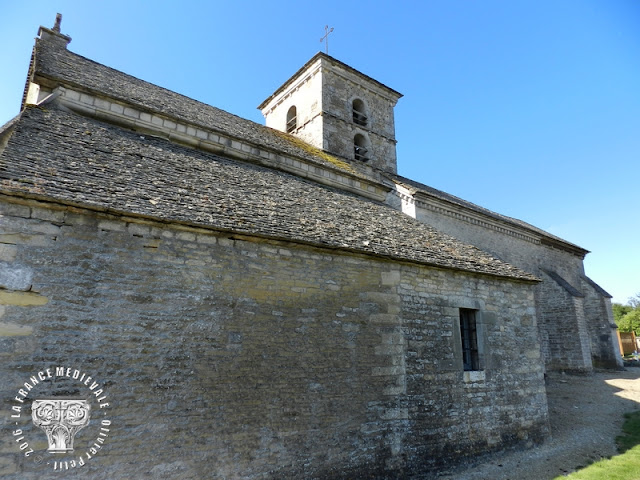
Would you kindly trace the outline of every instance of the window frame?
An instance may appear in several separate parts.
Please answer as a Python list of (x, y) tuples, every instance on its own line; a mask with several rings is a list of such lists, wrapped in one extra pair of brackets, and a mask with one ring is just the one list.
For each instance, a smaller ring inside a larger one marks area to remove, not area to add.
[[(367, 163), (370, 160), (369, 151), (369, 143), (367, 137), (361, 133), (357, 133), (353, 138), (354, 152), (354, 159), (360, 161)], [(359, 139), (363, 139), (360, 142)]]
[[(367, 112), (367, 107), (364, 101), (359, 98), (354, 98), (351, 103), (352, 111), (352, 119), (353, 123), (359, 126), (364, 127), (368, 127), (369, 120)], [(355, 104), (359, 104), (357, 106), (362, 108), (361, 110), (357, 108)]]
[[(297, 107), (293, 104), (287, 111), (285, 125), (285, 131), (290, 134), (294, 132), (298, 127), (297, 116)], [(290, 114), (293, 112), (293, 115)]]
[(463, 371), (467, 372), (480, 371), (484, 370), (482, 363), (481, 340), (481, 335), (478, 310), (466, 308), (459, 308), (459, 318), (460, 340)]

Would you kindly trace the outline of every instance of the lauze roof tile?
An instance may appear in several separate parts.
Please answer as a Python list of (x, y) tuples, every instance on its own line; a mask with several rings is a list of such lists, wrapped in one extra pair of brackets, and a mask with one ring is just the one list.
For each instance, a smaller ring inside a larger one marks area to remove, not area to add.
[[(536, 282), (535, 277), (411, 218), (385, 205), (277, 170), (231, 159), (148, 135), (144, 135), (110, 123), (78, 114), (58, 106), (55, 101), (41, 106), (26, 106), (18, 118), (0, 130), (0, 149), (6, 145), (0, 153), (0, 191), (6, 195), (23, 196), (89, 208), (199, 226), (216, 230), (345, 250), (438, 267)], [(272, 130), (113, 70), (74, 54), (59, 46), (38, 40), (32, 73), (51, 85), (70, 85), (94, 91), (177, 118), (199, 123), (278, 150), (284, 154), (314, 156)], [(321, 158), (312, 158), (319, 163), (326, 162)]]

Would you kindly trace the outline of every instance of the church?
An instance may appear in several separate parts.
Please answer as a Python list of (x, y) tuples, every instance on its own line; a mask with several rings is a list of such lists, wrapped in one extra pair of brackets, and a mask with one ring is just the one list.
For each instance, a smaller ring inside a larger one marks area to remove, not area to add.
[[(609, 295), (583, 272), (584, 249), (519, 220), (501, 215), (398, 175), (393, 109), (402, 94), (324, 53), (318, 53), (260, 105), (266, 127), (115, 70), (70, 51), (58, 18), (53, 28), (40, 27), (26, 81), (21, 112), (0, 130), (0, 391), (13, 425), (0, 454), (0, 475), (20, 479), (71, 478), (267, 479), (430, 478), (440, 470), (501, 449), (531, 447), (549, 436), (544, 373), (551, 371), (583, 372), (621, 366)], [(75, 408), (72, 420), (64, 400), (83, 405), (83, 424)]]

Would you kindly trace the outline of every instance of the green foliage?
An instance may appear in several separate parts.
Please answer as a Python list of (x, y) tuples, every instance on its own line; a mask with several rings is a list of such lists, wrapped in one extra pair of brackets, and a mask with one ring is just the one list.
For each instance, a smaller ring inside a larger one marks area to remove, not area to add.
[(623, 316), (617, 323), (618, 327), (621, 332), (630, 332), (632, 331), (636, 333), (636, 335), (640, 336), (640, 308), (631, 310), (631, 311)]
[(612, 304), (614, 320), (620, 331), (621, 332), (629, 332), (634, 331), (636, 335), (640, 335), (640, 293), (634, 297), (630, 298), (627, 305), (624, 305), (616, 303)]
[(618, 324), (622, 317), (634, 309), (629, 305), (624, 305), (617, 303), (613, 303), (612, 306), (614, 321)]

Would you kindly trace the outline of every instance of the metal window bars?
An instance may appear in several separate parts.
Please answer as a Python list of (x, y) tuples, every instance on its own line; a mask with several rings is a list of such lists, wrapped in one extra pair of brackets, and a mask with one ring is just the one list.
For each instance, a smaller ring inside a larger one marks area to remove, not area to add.
[(354, 156), (356, 160), (364, 161), (365, 162), (369, 160), (368, 155), (368, 151), (366, 147), (357, 145), (354, 145)]
[(288, 133), (292, 133), (297, 127), (297, 115), (293, 115), (292, 117), (287, 120), (286, 127), (286, 132)]
[(361, 126), (366, 126), (367, 124), (367, 116), (362, 112), (354, 108), (353, 111), (353, 122)]

